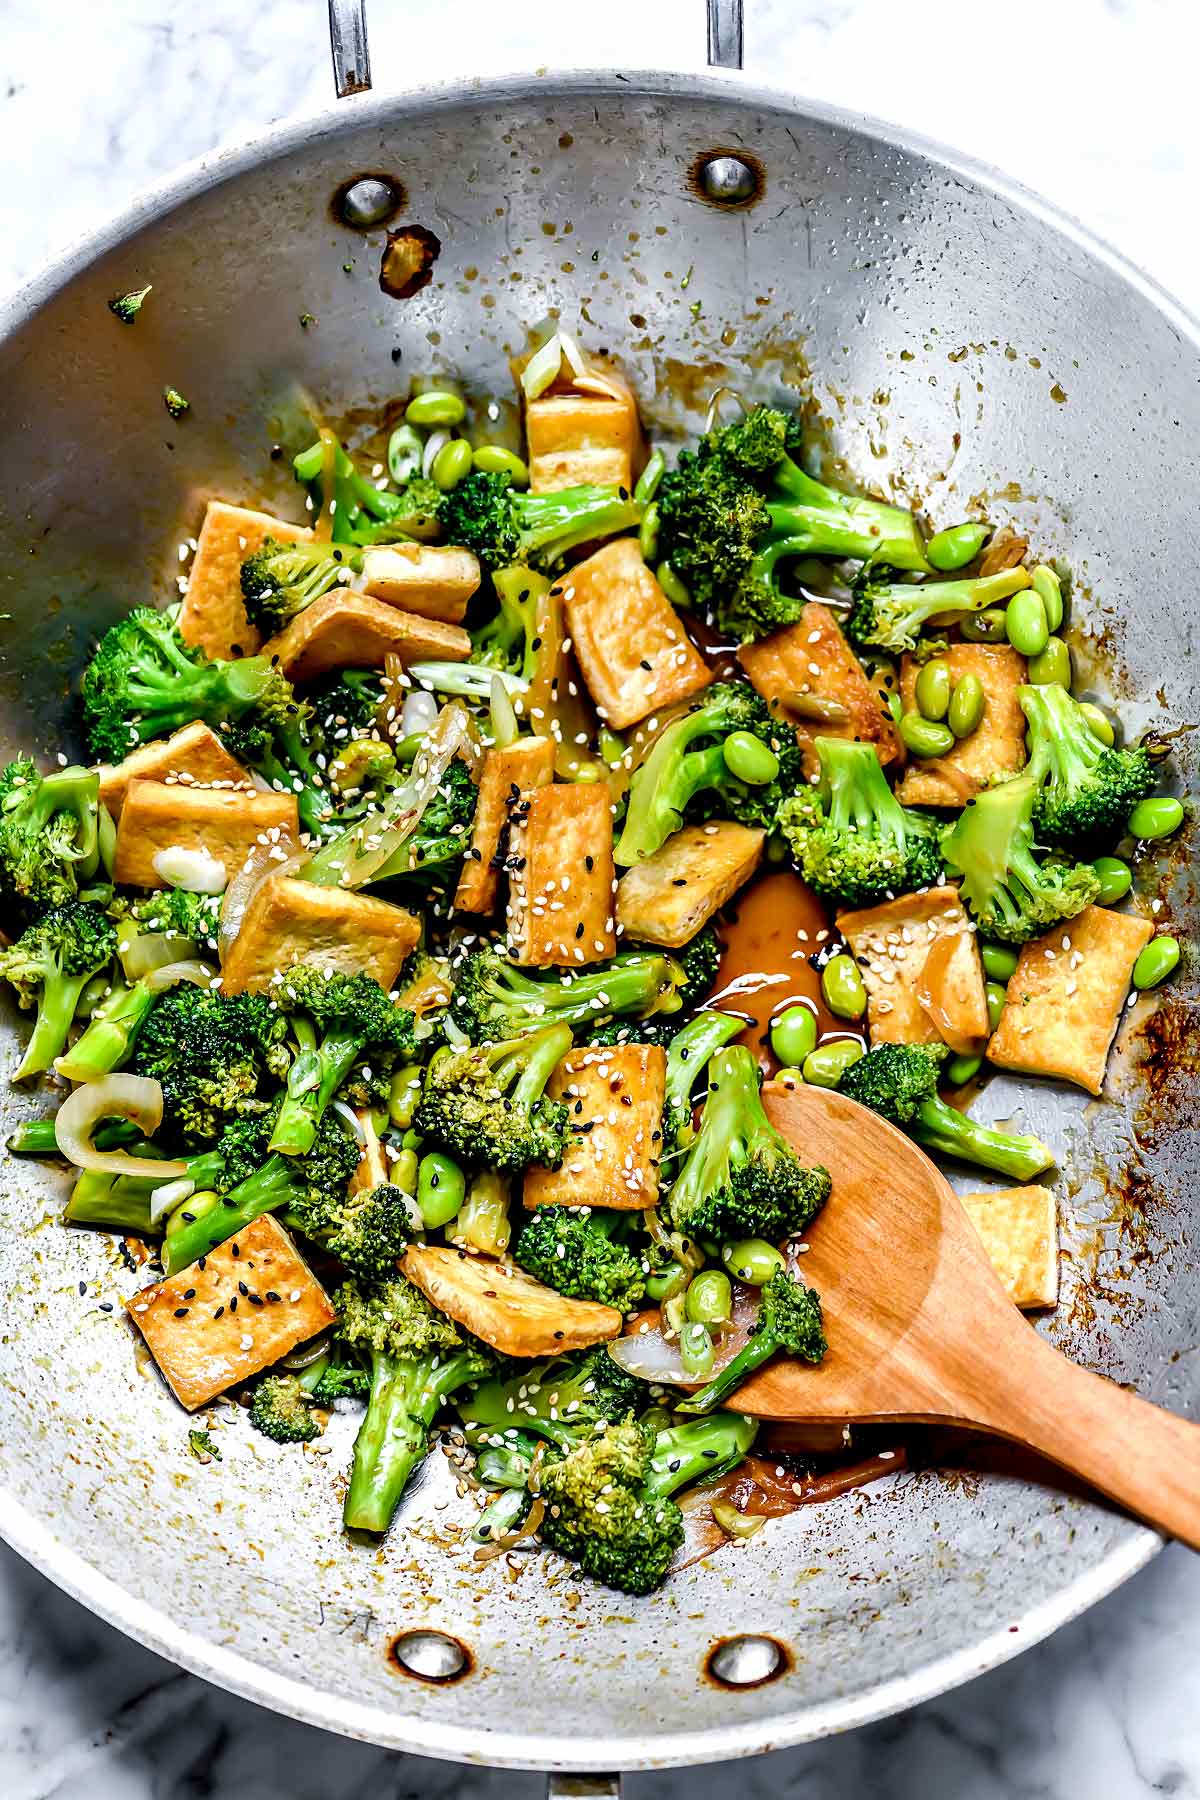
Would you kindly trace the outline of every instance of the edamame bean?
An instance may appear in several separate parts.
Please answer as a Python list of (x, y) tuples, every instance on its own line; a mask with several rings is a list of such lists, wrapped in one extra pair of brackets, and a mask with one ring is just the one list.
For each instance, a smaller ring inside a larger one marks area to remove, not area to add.
[(667, 559), (658, 564), (655, 573), (660, 586), (669, 602), (677, 608), (688, 609), (691, 605), (691, 597), (689, 591)]
[(643, 560), (648, 566), (652, 566), (657, 558), (660, 520), (659, 508), (656, 502), (651, 502), (644, 512), (639, 530), (639, 546)]
[(510, 476), (513, 487), (520, 489), (528, 487), (530, 478), (527, 465), (519, 455), (500, 445), (484, 444), (474, 450), (472, 460), (474, 468), (484, 473), (506, 474)]
[(957, 1054), (948, 1059), (944, 1067), (944, 1078), (949, 1085), (957, 1087), (964, 1085), (976, 1075), (982, 1065), (982, 1057)]
[(915, 696), (920, 713), (928, 720), (937, 721), (944, 719), (950, 704), (952, 684), (950, 667), (944, 658), (933, 658), (920, 669), (915, 686)]
[(985, 985), (985, 992), (990, 1033), (996, 1031), (1006, 1003), (1006, 987), (997, 981), (988, 981)]
[(1069, 690), (1072, 677), (1072, 666), (1069, 648), (1061, 637), (1050, 636), (1042, 652), (1029, 661), (1028, 678), (1031, 685), (1060, 685)]
[(1143, 991), (1156, 987), (1169, 977), (1179, 964), (1181, 951), (1178, 939), (1168, 934), (1153, 939), (1143, 948), (1134, 965), (1132, 979), (1134, 988)]
[(648, 1277), (646, 1283), (646, 1293), (648, 1298), (660, 1304), (665, 1303), (685, 1292), (689, 1281), (689, 1271), (680, 1264), (672, 1263), (669, 1268)]
[(785, 1260), (777, 1248), (762, 1239), (748, 1239), (736, 1243), (724, 1245), (721, 1251), (722, 1259), (733, 1276), (753, 1286), (763, 1286), (776, 1271), (785, 1268)]
[(461, 423), (466, 415), (466, 404), (460, 396), (448, 390), (432, 389), (413, 397), (406, 409), (405, 420), (409, 425), (425, 427), (452, 427)]
[(948, 725), (923, 718), (919, 713), (907, 712), (901, 716), (898, 726), (899, 734), (907, 749), (917, 756), (932, 757), (945, 755), (954, 746), (955, 738)]
[(443, 492), (449, 492), (459, 484), (471, 470), (473, 455), (470, 445), (462, 438), (449, 440), (434, 458), (430, 472), (434, 484)]
[(1052, 567), (1038, 564), (1031, 572), (1031, 585), (1042, 601), (1048, 627), (1051, 632), (1057, 632), (1063, 620), (1064, 606), (1060, 579)]
[(816, 1022), (813, 1013), (807, 1007), (796, 1005), (788, 1008), (773, 1021), (770, 1030), (770, 1046), (774, 1054), (783, 1064), (799, 1066), (816, 1046), (817, 1036)]
[(1016, 971), (1019, 954), (1009, 946), (992, 942), (985, 942), (980, 944), (980, 955), (986, 977), (997, 982), (1006, 983)]
[(714, 1360), (714, 1349), (712, 1337), (705, 1324), (689, 1320), (683, 1324), (679, 1332), (680, 1357), (684, 1368), (689, 1375), (701, 1377), (706, 1376), (711, 1372)]
[(720, 1270), (709, 1269), (696, 1276), (687, 1290), (687, 1315), (689, 1319), (710, 1327), (726, 1323), (732, 1315), (732, 1291), (728, 1276)]
[(1180, 800), (1173, 797), (1161, 796), (1142, 800), (1133, 810), (1128, 824), (1131, 836), (1143, 841), (1157, 840), (1172, 835), (1182, 825), (1184, 818), (1184, 809)]
[(635, 486), (634, 499), (637, 504), (646, 506), (653, 500), (665, 472), (665, 458), (660, 450), (655, 449), (651, 454)]
[(991, 607), (966, 616), (960, 622), (960, 633), (966, 641), (981, 643), (998, 643), (1004, 641), (1006, 613), (1003, 607)]
[(1132, 884), (1132, 871), (1129, 865), (1121, 859), (1113, 856), (1103, 856), (1095, 860), (1092, 865), (1100, 884), (1096, 903), (1103, 906), (1113, 905), (1128, 893)]
[(438, 1152), (429, 1152), (420, 1159), (417, 1175), (417, 1203), (426, 1229), (434, 1229), (445, 1225), (458, 1215), (466, 1196), (465, 1176), (459, 1165), (450, 1158)]
[(723, 758), (731, 773), (744, 783), (754, 786), (767, 786), (778, 774), (780, 765), (778, 758), (772, 750), (750, 731), (738, 730), (729, 734), (723, 741)]
[(1111, 747), (1115, 744), (1115, 732), (1111, 721), (1100, 707), (1090, 702), (1080, 702), (1080, 710), (1084, 716), (1092, 733), (1106, 746)]
[(803, 1080), (802, 1070), (798, 1067), (784, 1066), (777, 1070), (771, 1079), (775, 1082), (789, 1089), (802, 1084)]
[(415, 1064), (402, 1066), (393, 1076), (390, 1085), (388, 1115), (390, 1123), (399, 1130), (405, 1130), (411, 1125), (417, 1102), (420, 1096), (423, 1074), (421, 1067)]
[(389, 1182), (408, 1195), (415, 1195), (419, 1164), (416, 1152), (409, 1147), (401, 1150), (398, 1156), (389, 1159)]
[(1045, 648), (1050, 634), (1042, 597), (1031, 586), (1014, 595), (1007, 605), (1005, 627), (1009, 643), (1021, 654), (1029, 658), (1037, 657)]
[(401, 424), (390, 435), (387, 451), (387, 463), (391, 479), (398, 485), (402, 485), (420, 471), (425, 443), (419, 433), (409, 424)]
[(828, 960), (821, 971), (822, 993), (829, 1011), (837, 1017), (854, 1020), (861, 1017), (867, 1008), (867, 993), (861, 972), (854, 958), (848, 954), (838, 953)]
[(980, 678), (972, 673), (967, 673), (955, 684), (948, 709), (947, 722), (956, 740), (965, 738), (977, 729), (984, 715), (986, 704), (985, 692)]
[(989, 525), (967, 521), (937, 532), (926, 545), (926, 558), (937, 571), (952, 572), (961, 569), (978, 555), (991, 534)]
[(828, 1088), (836, 1088), (844, 1072), (863, 1055), (863, 1046), (855, 1039), (841, 1039), (820, 1045), (805, 1058), (802, 1068), (804, 1079), (808, 1084)]

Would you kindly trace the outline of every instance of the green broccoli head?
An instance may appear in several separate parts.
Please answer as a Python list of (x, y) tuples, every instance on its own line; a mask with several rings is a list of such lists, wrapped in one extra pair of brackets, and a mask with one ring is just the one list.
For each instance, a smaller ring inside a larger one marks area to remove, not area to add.
[(558, 1169), (565, 1153), (568, 1112), (563, 1102), (546, 1097), (546, 1084), (573, 1041), (567, 1025), (552, 1024), (506, 1041), (461, 1049), (447, 1047), (435, 1052), (428, 1066), (413, 1121), (414, 1129), (449, 1151), (468, 1167), (516, 1175), (532, 1164)]
[(467, 1341), (461, 1330), (426, 1299), (423, 1293), (398, 1272), (386, 1281), (367, 1283), (353, 1276), (346, 1280), (332, 1298), (338, 1317), (338, 1335), (347, 1343), (367, 1351), (396, 1358), (421, 1359), (462, 1351)]
[(43, 912), (13, 944), (0, 949), (0, 977), (12, 984), (23, 1007), (38, 1009), (32, 1036), (14, 1078), (21, 1079), (46, 1071), (62, 1052), (85, 985), (108, 965), (116, 951), (116, 932), (111, 920), (98, 907), (70, 899)]
[(164, 1144), (191, 1147), (213, 1142), (232, 1120), (266, 1111), (270, 1089), (287, 1068), (284, 1020), (265, 997), (234, 994), (182, 984), (158, 996), (143, 1020), (133, 1048), (132, 1067), (137, 1074), (156, 1079), (162, 1087), (164, 1106), (161, 1134)]
[(215, 948), (221, 907), (221, 896), (167, 888), (134, 901), (130, 907), (130, 914), (145, 931), (165, 934)]
[(107, 303), (109, 310), (123, 325), (133, 325), (145, 301), (152, 290), (152, 285), (148, 284), (141, 289), (128, 292), (111, 298)]
[(19, 758), (0, 771), (0, 891), (19, 912), (71, 901), (97, 876), (100, 868), (99, 779), (96, 771), (71, 766), (43, 777), (31, 760)]
[(297, 1376), (288, 1373), (264, 1376), (255, 1389), (249, 1413), (250, 1424), (257, 1430), (277, 1443), (286, 1444), (311, 1441), (321, 1435), (322, 1425), (308, 1402), (308, 1396)]
[(889, 580), (896, 571), (875, 563), (865, 565), (855, 584), (853, 605), (845, 625), (846, 636), (861, 649), (880, 649), (896, 653), (916, 649), (920, 632), (932, 621), (957, 621), (987, 608), (1002, 604), (1031, 583), (1028, 571), (1021, 566), (984, 577), (917, 583)]
[(349, 1271), (369, 1282), (390, 1278), (413, 1235), (413, 1223), (403, 1191), (391, 1184), (382, 1184), (346, 1195), (344, 1180), (339, 1191), (323, 1186), (314, 1189), (306, 1202), (291, 1209), (296, 1226), (344, 1264)]
[(621, 1238), (626, 1216), (612, 1211), (550, 1205), (535, 1212), (521, 1230), (513, 1250), (513, 1260), (530, 1275), (568, 1297), (593, 1300), (627, 1312), (636, 1307), (645, 1293), (645, 1272), (641, 1255)]
[(942, 856), (948, 868), (961, 877), (960, 895), (979, 927), (989, 936), (1011, 944), (1021, 944), (1074, 917), (1097, 898), (1100, 883), (1091, 865), (1053, 857), (1039, 863), (1034, 850), (1034, 811), (1039, 789), (1033, 773), (1029, 770), (984, 791), (967, 804), (954, 826), (942, 837)]
[(514, 489), (509, 475), (473, 472), (441, 499), (441, 522), (447, 541), (471, 550), (490, 571), (521, 564), (551, 573), (572, 549), (638, 527), (642, 510), (629, 494), (617, 488), (583, 484), (544, 494), (523, 493)]
[(468, 954), (455, 970), (450, 1014), (457, 1027), (474, 1043), (508, 1039), (551, 1023), (594, 1027), (613, 1017), (644, 1017), (680, 1011), (679, 993), (685, 979), (682, 968), (662, 951), (621, 951), (611, 962), (579, 972), (570, 971), (552, 976), (533, 976), (512, 966), (493, 946), (484, 946)]
[(346, 975), (313, 964), (296, 964), (271, 988), (272, 1003), (288, 1022), (297, 1047), (269, 1147), (286, 1155), (302, 1154), (311, 1148), (316, 1130), (331, 1101), (340, 1091), (354, 1104), (369, 1105), (385, 1099), (392, 1070), (400, 1060), (415, 1060), (417, 1053), (414, 1015), (393, 1003), (381, 985), (365, 974)]
[(1022, 686), (1017, 694), (1029, 726), (1029, 774), (1038, 785), (1033, 818), (1040, 840), (1087, 858), (1110, 847), (1125, 834), (1133, 808), (1157, 786), (1157, 766), (1166, 748), (1152, 741), (1121, 749), (1107, 746), (1094, 734), (1079, 703), (1061, 685)]
[(942, 861), (936, 825), (927, 817), (902, 806), (891, 791), (873, 745), (840, 738), (819, 737), (814, 741), (820, 764), (820, 786), (795, 793), (780, 806), (777, 823), (791, 849), (798, 870), (811, 888), (824, 897), (852, 907), (869, 906), (885, 898), (937, 883)]
[(241, 591), (247, 617), (267, 639), (284, 629), (298, 614), (337, 585), (345, 583), (362, 568), (362, 553), (322, 541), (287, 542), (268, 537), (259, 549), (242, 563), (240, 577)]

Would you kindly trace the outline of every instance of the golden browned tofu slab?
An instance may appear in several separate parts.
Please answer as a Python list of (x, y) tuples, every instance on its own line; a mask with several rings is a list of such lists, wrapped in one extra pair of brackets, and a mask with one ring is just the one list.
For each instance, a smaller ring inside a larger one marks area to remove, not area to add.
[(206, 511), (179, 616), (179, 630), (185, 641), (217, 659), (256, 652), (261, 642), (260, 634), (246, 616), (241, 594), (240, 576), (242, 562), (259, 550), (268, 537), (288, 543), (309, 541), (312, 530), (256, 511), (211, 500)]
[(312, 964), (344, 974), (366, 974), (390, 991), (402, 965), (419, 941), (420, 924), (409, 911), (370, 896), (274, 874), (260, 884), (247, 907), (237, 936), (222, 964), (226, 992), (259, 991), (268, 988), (278, 973), (297, 963)]
[(253, 785), (243, 767), (225, 748), (218, 736), (204, 723), (197, 721), (184, 727), (168, 738), (138, 747), (118, 765), (101, 765), (99, 798), (115, 819), (120, 816), (129, 782), (135, 779), (198, 787), (223, 786), (253, 791)]
[(493, 866), (510, 802), (518, 801), (523, 791), (532, 791), (550, 785), (554, 776), (555, 742), (547, 737), (524, 737), (503, 748), (490, 748), (484, 754), (470, 844), (467, 851), (454, 898), (455, 909), (475, 913), (491, 913), (497, 901), (500, 872)]
[[(964, 642), (951, 645), (945, 656), (955, 683), (968, 673), (978, 676), (985, 694), (985, 712), (980, 726), (940, 759), (911, 759), (896, 791), (903, 804), (960, 807), (988, 784), (995, 774), (1019, 770), (1026, 762), (1026, 723), (1016, 693), (1026, 678), (1026, 659), (1009, 645), (980, 645)], [(901, 660), (901, 694), (906, 712), (916, 710), (915, 688), (920, 665), (908, 654)]]
[(503, 1355), (531, 1358), (579, 1349), (617, 1337), (623, 1325), (620, 1311), (598, 1303), (568, 1298), (534, 1280), (516, 1267), (445, 1246), (410, 1246), (401, 1260), (401, 1271), (441, 1311)]
[(796, 719), (797, 737), (803, 750), (806, 773), (813, 773), (818, 765), (812, 741), (819, 735), (845, 737), (873, 744), (884, 767), (902, 758), (902, 747), (881, 692), (868, 678), (829, 608), (809, 601), (797, 623), (738, 650), (738, 658), (754, 687), (768, 700), (786, 705), (790, 696), (813, 697), (839, 703), (848, 715), (844, 721), (822, 722)]
[(1058, 1293), (1057, 1215), (1054, 1193), (1042, 1186), (1031, 1184), (1020, 1187), (961, 1195), (963, 1207), (978, 1232), (991, 1263), (1016, 1305), (1026, 1310), (1056, 1306)]
[(609, 788), (604, 782), (589, 785), (576, 783), (546, 786), (523, 795), (510, 814), (508, 930), (510, 956), (524, 965), (573, 967), (609, 959), (615, 954), (615, 873), (612, 851), (612, 812)]
[(689, 825), (672, 835), (657, 853), (621, 875), (617, 892), (617, 916), (625, 937), (674, 949), (686, 943), (754, 873), (762, 858), (766, 832), (727, 821), (712, 821), (702, 825)]
[(1091, 905), (1075, 918), (1021, 948), (1016, 971), (1008, 983), (1006, 1005), (987, 1049), (988, 1059), (1000, 1067), (1023, 1073), (1056, 1076), (1098, 1095), (1102, 1089), (1108, 1053), (1119, 1022), (1137, 955), (1154, 934), (1154, 927), (1142, 918)]
[(966, 1054), (977, 1053), (988, 1033), (988, 1020), (984, 976), (975, 933), (953, 886), (945, 886), (837, 915), (837, 926), (859, 962), (868, 994), (868, 1019), (872, 1043), (947, 1043)]
[(270, 1214), (264, 1214), (190, 1266), (131, 1297), (125, 1304), (164, 1377), (181, 1404), (191, 1412), (262, 1371), (332, 1323), (336, 1311), (287, 1232)]
[(689, 698), (710, 683), (714, 676), (690, 640), (652, 571), (645, 565), (636, 537), (616, 539), (572, 569), (562, 582), (565, 613), (574, 653), (600, 719), (617, 731), (648, 717), (655, 709), (669, 707)]
[(524, 1205), (530, 1209), (544, 1205), (591, 1206), (635, 1211), (657, 1205), (661, 1122), (665, 1091), (666, 1052), (658, 1045), (629, 1045), (575, 1049), (562, 1060), (547, 1087), (550, 1094), (568, 1104), (570, 1144), (560, 1170), (532, 1167), (526, 1173), (523, 1192)]
[(155, 858), (163, 851), (175, 848), (203, 852), (223, 864), (229, 880), (242, 865), (252, 846), (261, 840), (294, 848), (299, 830), (296, 800), (293, 795), (194, 788), (138, 779), (129, 782), (118, 828), (113, 875), (117, 884), (157, 889), (171, 885), (154, 867)]
[(611, 396), (572, 391), (548, 393), (527, 405), (525, 416), (531, 488), (534, 493), (548, 492), (587, 482), (632, 490), (635, 461), (641, 441), (636, 399), (624, 381), (609, 370), (604, 371), (616, 391)]
[(363, 582), (366, 593), (420, 616), (456, 623), (463, 619), (469, 601), (480, 585), (481, 573), (477, 558), (466, 549), (410, 543), (369, 548), (364, 554)]
[(382, 667), (389, 652), (406, 664), (423, 660), (465, 660), (471, 652), (471, 639), (459, 626), (405, 612), (371, 596), (337, 588), (306, 608), (262, 648), (276, 658), (283, 672), (293, 681), (308, 682), (327, 672), (346, 667)]

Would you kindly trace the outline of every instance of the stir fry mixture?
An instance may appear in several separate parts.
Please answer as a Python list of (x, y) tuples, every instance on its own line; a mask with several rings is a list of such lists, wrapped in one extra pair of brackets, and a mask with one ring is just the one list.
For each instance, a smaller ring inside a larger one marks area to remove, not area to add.
[[(1132, 876), (1116, 848), (1176, 831), (1182, 803), (1156, 794), (1163, 743), (1121, 744), (1112, 718), (1072, 695), (1065, 570), (1032, 559), (1022, 539), (972, 520), (929, 534), (909, 511), (817, 480), (795, 413), (723, 400), (701, 440), (672, 459), (645, 444), (634, 395), (614, 367), (558, 333), (517, 370), (525, 455), (496, 443), (450, 383), (421, 384), (373, 466), (324, 427), (294, 461), (303, 525), (214, 501), (174, 605), (138, 605), (104, 635), (83, 676), (79, 706), (93, 767), (11, 763), (0, 778), (0, 879), (8, 936), (0, 971), (34, 1021), (13, 1080), (49, 1079), (58, 1111), (19, 1128), (9, 1149), (74, 1165), (65, 1223), (119, 1235), (157, 1278), (128, 1296), (127, 1313), (194, 1428), (194, 1453), (220, 1456), (214, 1402), (242, 1401), (238, 1427), (291, 1447), (317, 1439), (336, 1410), (360, 1416), (344, 1493), (344, 1526), (373, 1540), (386, 1533), (440, 1426), (479, 1499), (478, 1552), (535, 1537), (603, 1584), (641, 1595), (662, 1584), (685, 1536), (680, 1493), (744, 1462), (757, 1428), (736, 1406), (745, 1376), (779, 1354), (820, 1364), (826, 1331), (798, 1249), (831, 1190), (816, 1144), (800, 1154), (773, 1125), (761, 1075), (839, 1088), (940, 1154), (1005, 1180), (967, 1203), (1018, 1304), (1054, 1304), (1055, 1224), (1050, 1150), (1035, 1138), (975, 1122), (963, 1105), (986, 1064), (1099, 1089), (1126, 996), (1170, 975), (1180, 946), (1121, 902)], [(822, 1002), (791, 1001), (759, 1032), (718, 989), (724, 939), (738, 892), (791, 868), (829, 920), (805, 950)], [(725, 1506), (728, 1532), (748, 1536), (755, 1518)]]

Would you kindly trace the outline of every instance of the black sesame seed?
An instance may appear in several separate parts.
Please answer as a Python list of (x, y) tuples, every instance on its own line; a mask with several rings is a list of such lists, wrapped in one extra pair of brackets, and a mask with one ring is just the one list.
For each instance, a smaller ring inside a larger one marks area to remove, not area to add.
[(187, 1307), (182, 1307), (175, 1309), (174, 1314), (176, 1318), (186, 1317), (190, 1309)]

